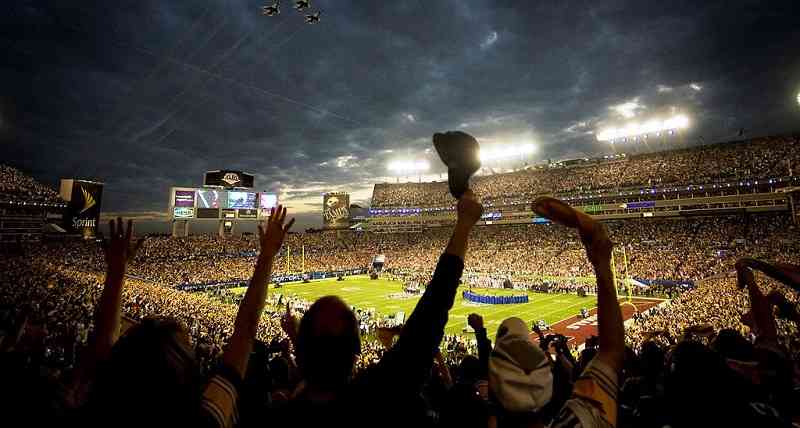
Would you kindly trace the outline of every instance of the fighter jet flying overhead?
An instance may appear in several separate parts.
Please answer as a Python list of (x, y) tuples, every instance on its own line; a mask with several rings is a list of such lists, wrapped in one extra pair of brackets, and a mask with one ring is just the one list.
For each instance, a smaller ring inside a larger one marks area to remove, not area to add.
[(314, 24), (319, 23), (320, 19), (321, 11), (315, 14), (311, 15), (306, 15), (305, 18), (305, 22), (308, 24)]
[(277, 0), (275, 3), (269, 6), (263, 6), (262, 9), (262, 14), (266, 16), (275, 16), (279, 14), (280, 14), (279, 2)]
[(295, 8), (296, 10), (301, 11), (310, 7), (310, 0), (299, 0), (295, 2)]

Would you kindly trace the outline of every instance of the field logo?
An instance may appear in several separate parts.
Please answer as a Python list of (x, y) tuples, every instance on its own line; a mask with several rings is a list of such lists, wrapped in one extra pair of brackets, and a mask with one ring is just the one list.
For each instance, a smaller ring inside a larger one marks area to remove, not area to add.
[(81, 213), (82, 213), (88, 210), (93, 207), (96, 203), (95, 199), (94, 198), (85, 188), (81, 187), (80, 187), (84, 200), (84, 204), (80, 212)]
[(229, 172), (230, 173), (227, 173), (223, 176), (222, 181), (232, 186), (240, 181), (239, 175), (238, 174)]

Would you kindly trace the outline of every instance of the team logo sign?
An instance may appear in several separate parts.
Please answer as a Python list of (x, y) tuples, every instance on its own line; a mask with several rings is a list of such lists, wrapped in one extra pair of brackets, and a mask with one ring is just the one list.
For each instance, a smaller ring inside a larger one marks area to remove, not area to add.
[(235, 173), (226, 173), (221, 180), (229, 185), (237, 184), (240, 180), (239, 175)]
[(327, 194), (324, 199), (323, 216), (323, 220), (327, 226), (346, 226), (348, 223), (350, 214), (349, 209), (349, 195), (345, 194)]

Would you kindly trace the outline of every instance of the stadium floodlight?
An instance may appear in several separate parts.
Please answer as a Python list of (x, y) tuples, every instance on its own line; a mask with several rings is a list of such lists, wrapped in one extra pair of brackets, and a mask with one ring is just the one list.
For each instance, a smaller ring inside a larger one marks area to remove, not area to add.
[(800, 103), (800, 92), (798, 92), (796, 99), (798, 103), (799, 105)]
[(628, 138), (651, 134), (659, 136), (666, 131), (671, 135), (677, 130), (689, 128), (689, 120), (687, 116), (683, 115), (678, 115), (662, 120), (653, 119), (643, 123), (629, 123), (622, 127), (604, 129), (597, 133), (597, 141), (614, 141), (620, 139), (627, 140)]
[(480, 151), (480, 158), (482, 162), (487, 162), (491, 161), (508, 159), (522, 157), (531, 155), (537, 151), (537, 146), (528, 142), (527, 144), (517, 145), (502, 145), (498, 146), (482, 147)]
[(388, 169), (393, 172), (398, 173), (417, 173), (424, 172), (429, 170), (430, 166), (429, 162), (425, 160), (397, 160), (389, 163), (388, 165)]

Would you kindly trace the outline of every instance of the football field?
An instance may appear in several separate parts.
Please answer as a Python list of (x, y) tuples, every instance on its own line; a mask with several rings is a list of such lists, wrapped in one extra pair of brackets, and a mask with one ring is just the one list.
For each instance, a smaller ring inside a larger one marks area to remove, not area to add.
[[(467, 316), (471, 313), (477, 313), (482, 316), (490, 338), (494, 338), (499, 323), (510, 316), (516, 316), (529, 323), (542, 319), (551, 324), (577, 315), (581, 308), (593, 309), (596, 305), (596, 298), (592, 296), (584, 297), (568, 294), (551, 294), (510, 290), (472, 290), (481, 294), (510, 295), (528, 294), (530, 303), (518, 304), (492, 305), (480, 304), (464, 300), (460, 295), (465, 288), (460, 288), (457, 293), (454, 305), (449, 314), (449, 321), (446, 327), (446, 334), (460, 334), (466, 325)], [(349, 305), (362, 309), (374, 308), (377, 313), (383, 316), (403, 311), (409, 317), (420, 297), (402, 299), (390, 296), (402, 293), (402, 283), (385, 279), (371, 280), (365, 276), (350, 276), (341, 281), (330, 279), (315, 281), (306, 284), (300, 283), (288, 283), (277, 289), (270, 287), (269, 293), (300, 297), (311, 302), (322, 296), (335, 295), (340, 297)], [(243, 293), (247, 288), (233, 288), (232, 292)]]

